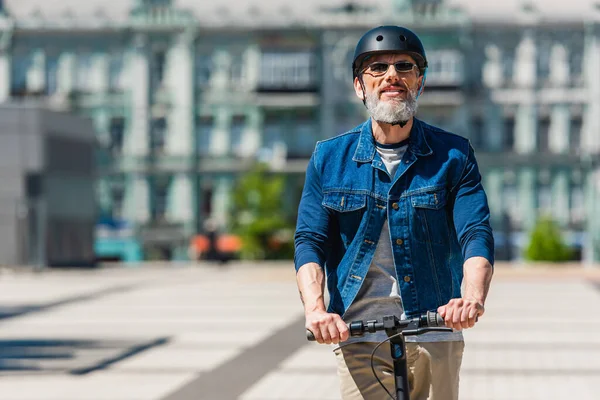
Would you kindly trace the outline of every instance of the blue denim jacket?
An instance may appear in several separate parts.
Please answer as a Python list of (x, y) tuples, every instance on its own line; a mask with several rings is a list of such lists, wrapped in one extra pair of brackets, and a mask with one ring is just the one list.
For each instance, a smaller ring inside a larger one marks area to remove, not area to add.
[(414, 118), (407, 151), (394, 177), (390, 177), (384, 164), (376, 150), (370, 120), (347, 133), (317, 143), (307, 168), (305, 184), (299, 207), (295, 239), (295, 263), (296, 271), (306, 263), (314, 262), (324, 267), (330, 299), (328, 311), (343, 315), (355, 298), (368, 271), (385, 219), (388, 220), (399, 287), (406, 315), (412, 317), (428, 310), (433, 311), (453, 298), (460, 297), (464, 260), (474, 256), (486, 257), (493, 265), (494, 244), (487, 201), (474, 153), (468, 140), (424, 123)]

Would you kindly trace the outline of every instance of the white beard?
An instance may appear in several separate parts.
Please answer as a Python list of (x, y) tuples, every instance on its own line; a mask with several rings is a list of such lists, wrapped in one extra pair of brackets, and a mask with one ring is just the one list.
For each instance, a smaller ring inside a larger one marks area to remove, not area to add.
[(381, 101), (378, 96), (378, 93), (371, 93), (367, 94), (365, 104), (367, 109), (374, 120), (378, 122), (390, 124), (396, 124), (402, 121), (408, 121), (416, 114), (418, 107), (416, 96), (416, 92), (412, 90), (408, 90), (406, 93), (406, 99), (393, 99), (389, 101)]

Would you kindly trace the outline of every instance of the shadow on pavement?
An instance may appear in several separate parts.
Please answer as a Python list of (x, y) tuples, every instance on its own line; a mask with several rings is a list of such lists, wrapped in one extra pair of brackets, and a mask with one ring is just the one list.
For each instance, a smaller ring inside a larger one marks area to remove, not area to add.
[(6, 307), (0, 306), (0, 320), (5, 319), (19, 317), (30, 313), (47, 311), (53, 308), (88, 301), (95, 300), (110, 295), (123, 293), (132, 290), (135, 286), (119, 286), (76, 296), (69, 297), (64, 299), (39, 305), (26, 305)]
[(143, 341), (87, 340), (24, 339), (6, 340), (0, 340), (0, 375), (36, 373), (66, 373), (76, 375), (86, 374), (97, 370), (104, 369), (118, 362), (149, 349), (158, 346), (168, 343), (169, 337)]

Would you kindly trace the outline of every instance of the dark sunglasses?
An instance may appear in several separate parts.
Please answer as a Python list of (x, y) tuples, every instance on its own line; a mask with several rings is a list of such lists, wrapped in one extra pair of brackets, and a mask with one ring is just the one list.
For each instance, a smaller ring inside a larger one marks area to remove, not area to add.
[(386, 74), (388, 70), (390, 65), (393, 65), (396, 71), (403, 74), (413, 71), (417, 65), (413, 63), (406, 61), (395, 62), (397, 63), (376, 62), (372, 63), (367, 66), (362, 72), (376, 76), (380, 76)]

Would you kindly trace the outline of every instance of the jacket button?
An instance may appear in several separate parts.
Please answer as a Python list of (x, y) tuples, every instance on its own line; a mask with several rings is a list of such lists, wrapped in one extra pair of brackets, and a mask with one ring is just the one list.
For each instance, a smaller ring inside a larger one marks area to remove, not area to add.
[(396, 242), (397, 245), (401, 245), (403, 244), (403, 240), (401, 239), (397, 239)]
[(399, 208), (399, 207), (398, 203), (394, 203), (393, 202), (392, 207), (394, 210), (398, 210)]
[(404, 279), (405, 282), (408, 283), (412, 280), (411, 279), (410, 276), (405, 276)]

